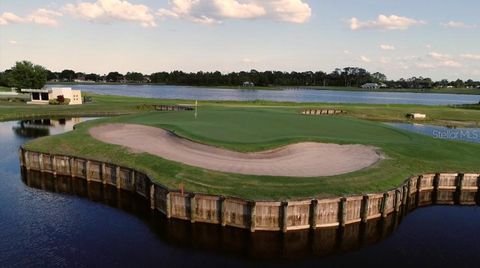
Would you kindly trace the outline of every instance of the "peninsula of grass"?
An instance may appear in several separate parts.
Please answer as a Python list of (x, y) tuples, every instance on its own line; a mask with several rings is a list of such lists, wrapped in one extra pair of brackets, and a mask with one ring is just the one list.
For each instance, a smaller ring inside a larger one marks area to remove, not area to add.
[[(25, 149), (47, 153), (82, 157), (94, 160), (110, 162), (144, 172), (157, 182), (172, 189), (178, 189), (182, 184), (186, 191), (200, 193), (230, 196), (256, 200), (292, 200), (309, 197), (328, 197), (379, 192), (395, 188), (411, 175), (433, 172), (480, 172), (480, 144), (450, 141), (437, 139), (396, 129), (381, 123), (343, 116), (306, 116), (299, 114), (298, 107), (269, 107), (265, 105), (256, 106), (236, 103), (217, 105), (212, 104), (200, 108), (196, 118), (193, 111), (175, 112), (145, 112), (91, 121), (80, 124), (74, 131), (59, 135), (41, 138), (25, 144)], [(118, 123), (141, 124), (170, 130), (183, 137), (199, 142), (236, 151), (246, 152), (259, 151), (284, 145), (305, 141), (345, 144), (363, 144), (376, 147), (384, 154), (385, 158), (373, 166), (351, 173), (328, 177), (313, 177), (309, 178), (242, 175), (217, 172), (189, 166), (145, 153), (135, 153), (121, 146), (103, 143), (90, 136), (89, 129), (106, 123)], [(478, 118), (478, 110), (465, 110), (465, 114)]]

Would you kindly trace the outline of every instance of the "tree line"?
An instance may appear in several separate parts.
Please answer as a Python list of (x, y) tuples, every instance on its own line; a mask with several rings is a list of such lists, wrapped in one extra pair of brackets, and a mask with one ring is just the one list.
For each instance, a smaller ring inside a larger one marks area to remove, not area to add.
[(48, 82), (76, 82), (135, 83), (146, 83), (176, 85), (203, 86), (258, 86), (262, 87), (273, 86), (300, 87), (359, 87), (367, 83), (380, 83), (389, 88), (408, 88), (425, 89), (437, 87), (473, 88), (480, 86), (480, 81), (474, 81), (470, 79), (465, 81), (459, 79), (454, 81), (443, 80), (434, 82), (431, 78), (417, 77), (395, 80), (388, 80), (386, 75), (378, 72), (371, 73), (362, 68), (352, 67), (338, 68), (329, 73), (318, 71), (295, 72), (265, 71), (261, 72), (254, 70), (228, 73), (214, 72), (202, 72), (190, 73), (181, 71), (163, 72), (157, 72), (150, 74), (143, 74), (139, 72), (128, 72), (124, 74), (117, 72), (110, 72), (104, 75), (92, 73), (75, 72), (74, 70), (66, 69), (59, 72), (53, 72), (43, 67), (27, 61), (22, 61), (15, 64), (12, 68), (0, 73), (0, 86), (23, 88), (41, 88)]

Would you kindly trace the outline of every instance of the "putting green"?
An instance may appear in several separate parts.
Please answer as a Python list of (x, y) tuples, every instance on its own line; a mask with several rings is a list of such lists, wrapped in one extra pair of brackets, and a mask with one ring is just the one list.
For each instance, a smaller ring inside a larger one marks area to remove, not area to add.
[[(103, 161), (107, 161), (141, 170), (152, 176), (158, 182), (171, 188), (177, 188), (183, 185), (186, 191), (234, 196), (252, 199), (292, 199), (308, 197), (322, 197), (383, 191), (397, 186), (410, 175), (431, 172), (480, 172), (480, 144), (457, 142), (436, 139), (395, 129), (384, 124), (341, 116), (301, 116), (296, 109), (286, 108), (257, 108), (201, 107), (196, 118), (193, 112), (152, 112), (104, 119), (87, 122), (79, 125), (75, 131), (57, 136), (46, 137), (30, 142), (26, 145), (27, 149), (51, 153), (73, 155)], [(106, 123), (119, 123), (140, 124), (163, 128), (173, 131), (178, 135), (198, 142), (237, 151), (245, 152), (260, 151), (298, 142), (310, 141), (343, 144), (361, 144), (374, 146), (380, 148), (387, 158), (375, 165), (352, 173), (327, 177), (301, 178), (243, 175), (217, 172), (189, 166), (144, 153), (136, 154), (121, 146), (103, 143), (89, 136), (89, 128)]]

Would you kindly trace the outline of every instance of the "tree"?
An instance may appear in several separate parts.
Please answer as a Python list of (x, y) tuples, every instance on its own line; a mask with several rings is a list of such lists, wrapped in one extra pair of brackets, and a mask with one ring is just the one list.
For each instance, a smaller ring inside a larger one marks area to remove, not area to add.
[(57, 74), (49, 70), (45, 71), (47, 72), (47, 81), (51, 81), (57, 79), (58, 79)]
[(18, 89), (27, 89), (25, 88), (39, 89), (43, 87), (46, 83), (47, 79), (47, 72), (45, 68), (39, 65), (35, 65), (28, 61), (22, 61), (20, 62), (16, 62), (15, 66), (8, 72), (7, 79), (9, 86), (14, 87)]
[(106, 77), (107, 81), (110, 82), (118, 82), (122, 80), (124, 76), (118, 72), (110, 72)]
[(61, 72), (59, 76), (60, 79), (63, 80), (67, 81), (72, 82), (75, 77), (76, 74), (75, 71), (66, 69)]
[(143, 74), (138, 72), (129, 72), (125, 75), (125, 79), (130, 82), (143, 82)]
[(98, 82), (100, 79), (100, 75), (93, 73), (89, 73), (91, 74), (86, 74), (85, 76), (85, 80), (89, 81), (93, 81)]

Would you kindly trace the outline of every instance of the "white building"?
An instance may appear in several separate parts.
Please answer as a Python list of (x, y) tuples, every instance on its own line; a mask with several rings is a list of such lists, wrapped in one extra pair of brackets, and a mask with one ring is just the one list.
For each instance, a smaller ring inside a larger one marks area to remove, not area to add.
[(380, 87), (380, 85), (376, 83), (365, 83), (367, 84), (363, 84), (361, 87), (361, 88), (366, 89), (379, 89)]
[(27, 104), (49, 104), (49, 100), (57, 100), (58, 96), (62, 96), (66, 99), (69, 99), (69, 105), (75, 105), (82, 104), (82, 98), (80, 90), (74, 90), (70, 88), (62, 87), (57, 88), (43, 89), (22, 89), (21, 92), (26, 93), (30, 93), (31, 97), (31, 101)]
[(411, 119), (417, 119), (415, 120), (422, 119), (426, 119), (426, 114), (416, 113), (411, 113), (406, 116), (409, 117)]
[(387, 88), (388, 86), (384, 83), (367, 83), (363, 85), (362, 84), (361, 88), (366, 89), (374, 89)]

